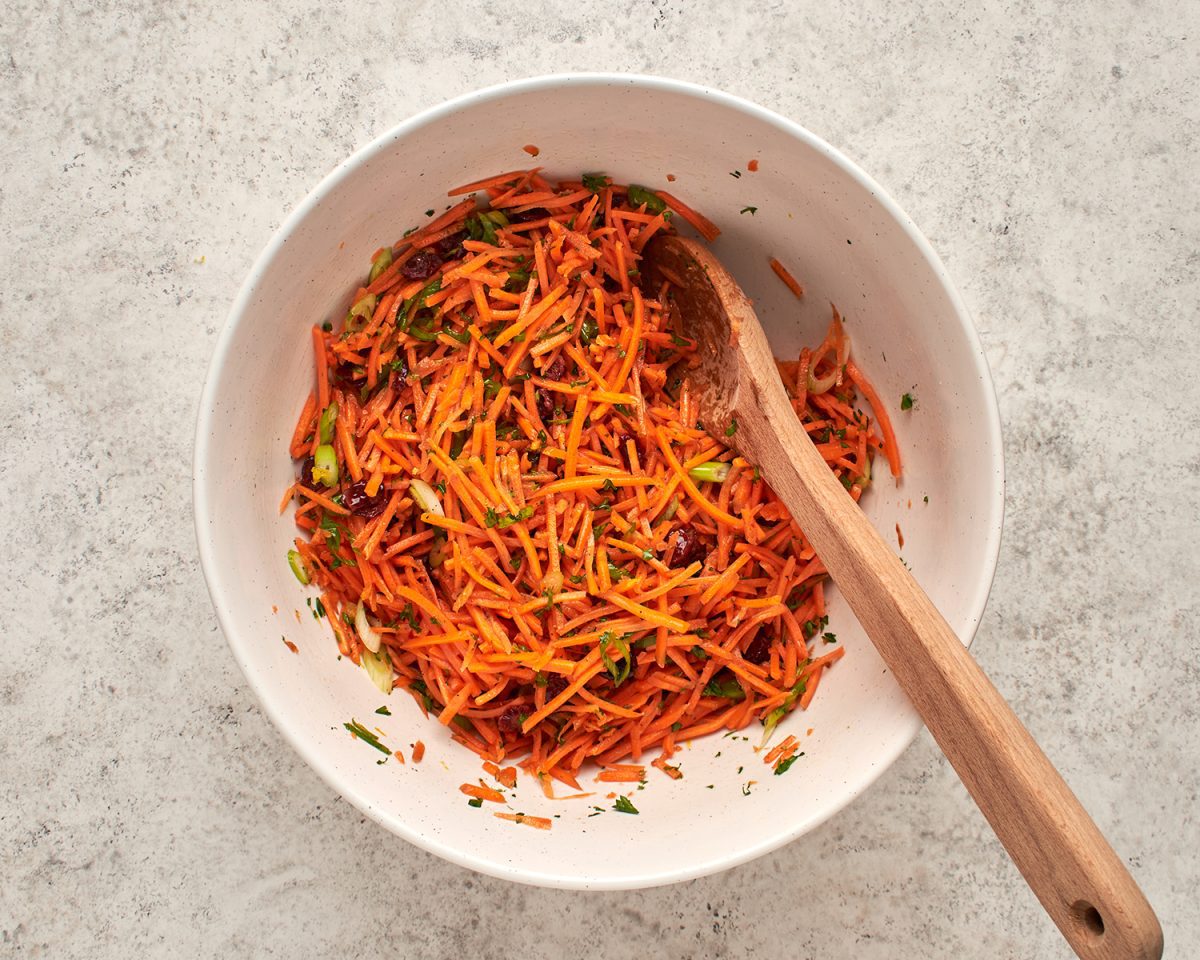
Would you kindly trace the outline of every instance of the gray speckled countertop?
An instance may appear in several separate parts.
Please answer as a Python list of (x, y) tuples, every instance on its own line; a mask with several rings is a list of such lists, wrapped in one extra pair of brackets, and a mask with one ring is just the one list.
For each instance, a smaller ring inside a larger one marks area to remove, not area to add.
[(585, 895), (512, 886), (448, 865), (383, 832), (329, 790), (274, 733), (240, 676), (215, 622), (195, 556), (190, 499), (192, 430), (207, 361), (237, 285), (279, 221), (335, 162), (396, 121), (447, 96), (519, 75), (573, 69), (626, 69), (704, 81), (786, 113), (841, 147), (883, 183), (932, 239), (976, 317), (999, 390), (1008, 468), (1007, 526), (997, 581), (974, 651), (1129, 863), (1160, 915), (1173, 956), (1193, 956), (1200, 936), (1198, 885), (1200, 484), (1200, 218), (1195, 177), (1200, 164), (1200, 7), (1195, 4), (919, 3), (714, 3), (706, 14), (680, 2), (498, 5), (406, 3), (341, 10), (318, 2), (159, 4), (136, 0), (35, 4), (0, 2), (0, 341), (3, 357), (0, 480), (7, 605), (0, 656), (0, 956), (332, 956), (504, 957), (1068, 957), (1068, 951), (926, 734), (851, 808), (788, 848), (719, 876), (649, 892)]

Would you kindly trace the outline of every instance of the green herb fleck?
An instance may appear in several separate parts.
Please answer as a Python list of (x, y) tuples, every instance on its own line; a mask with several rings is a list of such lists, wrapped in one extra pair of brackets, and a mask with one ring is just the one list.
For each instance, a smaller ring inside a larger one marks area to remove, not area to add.
[(758, 208), (755, 206), (745, 206), (740, 211), (741, 214), (749, 213), (754, 216)]
[(473, 798), (468, 801), (468, 806), (479, 809), (478, 808), (482, 807), (483, 802), (481, 798)]
[(805, 755), (803, 751), (782, 761), (775, 766), (774, 773), (777, 776), (781, 775), (786, 772), (794, 764), (796, 760)]
[(906, 411), (911, 410), (914, 406), (916, 401), (911, 393), (906, 393), (902, 395), (900, 405), (901, 410)]
[(638, 810), (626, 796), (620, 794), (614, 804), (612, 809), (618, 812), (630, 814), (639, 814)]
[(666, 208), (666, 203), (656, 194), (641, 185), (631, 184), (628, 189), (628, 198), (631, 205), (637, 207), (645, 206), (648, 213), (662, 213)]
[(391, 716), (391, 713), (388, 707), (385, 705), (373, 711), (377, 714), (387, 716)]
[(706, 685), (703, 691), (704, 696), (720, 697), (737, 701), (745, 700), (745, 693), (735, 678), (730, 675), (723, 676), (719, 674)]
[(732, 419), (730, 424), (725, 431), (725, 436), (730, 437), (736, 434), (738, 427), (736, 419)]

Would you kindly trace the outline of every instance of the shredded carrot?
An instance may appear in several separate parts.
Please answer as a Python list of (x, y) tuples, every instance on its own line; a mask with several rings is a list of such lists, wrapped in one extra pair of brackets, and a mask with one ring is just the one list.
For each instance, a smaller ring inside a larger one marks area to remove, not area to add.
[(797, 298), (804, 298), (804, 291), (803, 287), (777, 258), (771, 257), (769, 261), (771, 267), (774, 272)]
[(498, 803), (505, 803), (505, 796), (498, 791), (480, 784), (463, 783), (459, 788), (461, 793), (471, 797)]
[(898, 478), (902, 471), (901, 459), (893, 428), (887, 411), (873, 385), (853, 362), (849, 360), (846, 364), (846, 375), (862, 392), (875, 415), (883, 435), (883, 448), (893, 476)]
[[(518, 767), (537, 777), (548, 797), (556, 780), (577, 791), (586, 764), (602, 783), (641, 783), (649, 764), (676, 780), (683, 774), (668, 762), (678, 742), (763, 721), (773, 711), (807, 708), (825, 671), (846, 651), (817, 655), (812, 624), (824, 618), (826, 570), (782, 504), (751, 464), (696, 427), (697, 405), (687, 377), (694, 346), (671, 335), (664, 289), (638, 286), (645, 241), (685, 220), (710, 240), (719, 232), (711, 222), (668, 193), (658, 194), (677, 218), (629, 204), (624, 187), (583, 188), (580, 180), (551, 182), (537, 170), (518, 169), (451, 190), (464, 199), (393, 246), (393, 267), (356, 286), (355, 298), (380, 297), (369, 319), (352, 317), (343, 329), (312, 329), (317, 383), (305, 402), (287, 449), (299, 461), (314, 453), (320, 417), (336, 403), (332, 442), (339, 474), (330, 486), (303, 468), (284, 501), (296, 504), (297, 550), (321, 597), (341, 653), (358, 664), (364, 651), (354, 620), (359, 602), (380, 636), (395, 679), (507, 788), (515, 787)], [(855, 500), (870, 486), (872, 459), (882, 453), (899, 472), (895, 437), (875, 390), (849, 356), (849, 341), (835, 313), (824, 342), (779, 366), (793, 407), (818, 451)], [(460, 789), (474, 799), (504, 802), (505, 794), (480, 782)], [(497, 814), (513, 821), (542, 827), (540, 818)], [(417, 741), (410, 762), (420, 764), (426, 748)], [(774, 759), (797, 748), (792, 737)]]
[(596, 781), (607, 782), (641, 782), (645, 777), (645, 767), (638, 765), (624, 765), (605, 768), (596, 777)]
[(666, 204), (690, 224), (710, 243), (718, 237), (721, 231), (709, 220), (664, 190), (657, 193)]
[(552, 820), (547, 818), (528, 815), (521, 813), (513, 814), (497, 812), (493, 815), (498, 818), (533, 827), (538, 829), (547, 830), (551, 829), (552, 824)]

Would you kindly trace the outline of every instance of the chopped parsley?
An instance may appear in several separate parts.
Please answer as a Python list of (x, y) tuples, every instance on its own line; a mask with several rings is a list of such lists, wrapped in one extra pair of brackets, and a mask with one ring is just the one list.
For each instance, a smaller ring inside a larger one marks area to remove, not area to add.
[(745, 699), (745, 693), (740, 685), (732, 675), (723, 676), (719, 675), (709, 681), (703, 691), (703, 696), (719, 697), (739, 701)]
[(601, 173), (583, 173), (581, 180), (584, 188), (596, 193), (608, 186), (609, 180), (605, 174)]
[(619, 795), (612, 809), (619, 812), (630, 814), (639, 814), (638, 810), (627, 797), (623, 795)]
[(483, 802), (481, 798), (472, 798), (468, 800), (468, 806), (475, 808), (481, 808)]
[(738, 427), (737, 419), (732, 419), (730, 424), (725, 431), (725, 436), (730, 437), (736, 434)]
[(913, 409), (915, 405), (916, 401), (912, 394), (906, 392), (901, 396), (900, 406), (901, 410), (906, 411)]
[(779, 776), (786, 772), (794, 764), (796, 760), (805, 755), (803, 751), (797, 754), (779, 762), (774, 769), (774, 775)]
[(628, 188), (627, 194), (630, 204), (636, 207), (645, 206), (647, 213), (662, 213), (666, 208), (666, 203), (656, 194), (641, 185), (631, 184)]
[(741, 214), (749, 213), (754, 216), (758, 208), (755, 206), (745, 206), (740, 211)]
[(377, 714), (385, 716), (391, 716), (391, 713), (388, 707), (385, 705), (373, 711)]

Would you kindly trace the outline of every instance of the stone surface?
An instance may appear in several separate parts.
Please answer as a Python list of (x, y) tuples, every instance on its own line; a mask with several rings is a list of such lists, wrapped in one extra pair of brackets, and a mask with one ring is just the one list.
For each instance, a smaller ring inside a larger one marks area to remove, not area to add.
[(918, 3), (653, 3), (485, 5), (422, 2), (342, 9), (310, 0), (192, 5), (125, 0), (36, 5), (5, 0), (0, 25), (0, 299), (3, 574), (9, 597), (0, 668), (0, 955), (109, 958), (132, 956), (496, 956), (931, 958), (1069, 956), (927, 734), (860, 801), (817, 831), (773, 855), (716, 877), (643, 893), (584, 895), (511, 886), (441, 862), (368, 823), (273, 736), (220, 637), (195, 558), (189, 488), (192, 433), (205, 366), (238, 283), (278, 222), (335, 162), (395, 122), (454, 93), (532, 73), (585, 69), (639, 70), (707, 82), (784, 112), (838, 145), (881, 180), (940, 250), (978, 322), (1000, 393), (1009, 477), (1005, 542), (993, 597), (974, 650), (1129, 863), (1162, 918), (1170, 954), (1187, 957), (1200, 937), (1198, 799), (1200, 402), (1200, 213), (1197, 201), (1200, 7), (1194, 4)]

